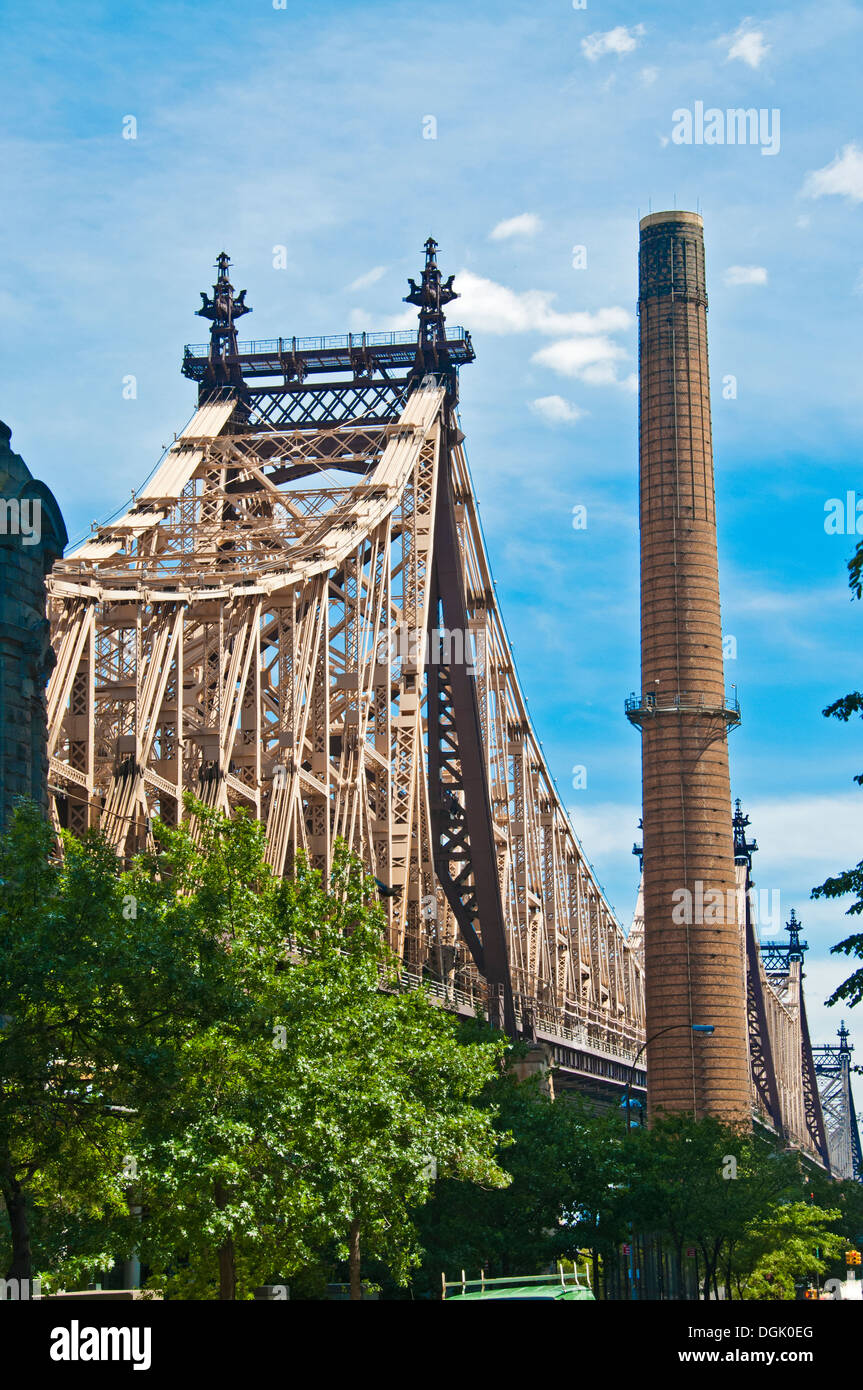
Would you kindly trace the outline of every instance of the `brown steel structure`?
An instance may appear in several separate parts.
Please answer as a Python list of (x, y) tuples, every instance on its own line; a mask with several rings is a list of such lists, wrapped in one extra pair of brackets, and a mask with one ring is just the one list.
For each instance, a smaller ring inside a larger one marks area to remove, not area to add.
[(177, 820), (186, 788), (225, 810), (244, 806), (267, 825), (270, 863), (288, 873), (301, 849), (326, 872), (337, 836), (360, 854), (379, 883), (393, 947), (409, 981), (426, 977), (455, 1008), (482, 1007), (509, 1030), (545, 1041), (559, 1063), (586, 1083), (622, 1088), (643, 1032), (641, 967), (598, 884), (565, 812), (530, 722), (495, 597), (457, 416), (457, 368), (474, 357), (468, 333), (444, 323), (443, 308), (455, 295), (437, 268), (435, 242), (427, 242), (424, 273), (407, 298), (420, 309), (418, 332), (237, 343), (234, 319), (248, 308), (229, 283), (227, 256), (200, 312), (212, 322), (210, 343), (186, 349), (184, 373), (199, 383), (199, 409), (126, 513), (97, 532), (55, 567), (49, 596), (58, 662), (49, 691), (51, 772), (57, 820), (77, 830), (99, 823), (123, 855), (150, 843), (152, 817)]
[(799, 926), (793, 909), (787, 926), (788, 942), (758, 940), (758, 896), (752, 875), (752, 855), (758, 845), (747, 837), (749, 821), (737, 800), (733, 822), (738, 924), (746, 960), (746, 995), (749, 1042), (750, 1091), (753, 1114), (794, 1145), (814, 1155), (826, 1168), (832, 1167), (806, 1013), (803, 985), (803, 962), (808, 945), (800, 939)]
[[(642, 219), (639, 270), (640, 375), (640, 493), (642, 672), (641, 696), (628, 701), (628, 717), (642, 729), (643, 811), (643, 908), (649, 1110), (682, 1110), (747, 1123), (750, 1116), (744, 959), (737, 920), (727, 730), (738, 719), (736, 702), (726, 699), (721, 635), (706, 319), (707, 304), (702, 219), (695, 213), (665, 211)], [(716, 1030), (709, 1042), (691, 1030), (691, 1024), (709, 1024)]]
[(843, 1022), (838, 1029), (839, 1044), (823, 1044), (813, 1049), (815, 1070), (817, 1077), (832, 1171), (838, 1178), (863, 1180), (863, 1155), (851, 1082), (851, 1054), (854, 1050), (848, 1041), (848, 1031)]
[[(210, 342), (186, 349), (182, 371), (198, 385), (198, 410), (124, 514), (101, 527), (54, 568), (48, 595), (57, 663), (48, 690), (50, 773), (54, 819), (76, 832), (100, 825), (123, 856), (152, 843), (152, 817), (177, 821), (186, 789), (225, 811), (243, 807), (266, 822), (270, 863), (279, 874), (290, 872), (300, 850), (326, 872), (338, 836), (360, 854), (375, 878), (406, 986), (423, 979), (447, 1006), (469, 1013), (479, 1005), (510, 1031), (541, 1043), (567, 1083), (607, 1099), (644, 1088), (645, 1073), (634, 1061), (644, 1038), (643, 933), (624, 936), (566, 814), (531, 725), (495, 595), (458, 419), (458, 369), (474, 357), (469, 334), (444, 322), (453, 284), (442, 279), (431, 239), (421, 279), (406, 298), (420, 310), (417, 331), (238, 343), (235, 320), (250, 309), (230, 285), (228, 257), (219, 256), (217, 281), (198, 312), (211, 323)], [(780, 1109), (769, 1115), (753, 1082), (752, 1100), (768, 1122), (792, 1135)], [(734, 924), (740, 991), (746, 943)], [(698, 714), (699, 729), (718, 723), (709, 709)], [(792, 1068), (782, 1082), (791, 1093), (797, 1080)], [(767, 1010), (765, 1035), (780, 1015)], [(644, 875), (654, 849), (648, 833)]]

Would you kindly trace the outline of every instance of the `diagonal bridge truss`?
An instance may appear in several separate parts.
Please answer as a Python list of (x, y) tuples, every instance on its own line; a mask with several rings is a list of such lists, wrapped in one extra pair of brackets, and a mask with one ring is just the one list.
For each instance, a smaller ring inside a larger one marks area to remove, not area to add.
[(210, 343), (186, 349), (183, 372), (198, 383), (198, 410), (130, 507), (54, 566), (48, 600), (57, 660), (49, 689), (49, 755), (55, 819), (77, 833), (99, 824), (123, 856), (150, 843), (153, 816), (176, 823), (186, 788), (223, 810), (244, 807), (267, 824), (269, 862), (278, 874), (289, 873), (300, 850), (326, 873), (338, 836), (360, 855), (378, 882), (392, 946), (409, 977), (428, 979), (453, 1008), (480, 1006), (500, 1025), (548, 1044), (557, 1061), (586, 1084), (622, 1086), (643, 1036), (643, 968), (606, 900), (564, 810), (529, 718), (495, 596), (457, 414), (458, 368), (474, 358), (469, 334), (446, 324), (443, 308), (456, 294), (441, 276), (431, 238), (421, 279), (406, 298), (420, 310), (415, 332), (238, 343), (235, 320), (249, 309), (230, 284), (228, 256), (219, 257), (217, 281), (199, 312), (211, 322)]

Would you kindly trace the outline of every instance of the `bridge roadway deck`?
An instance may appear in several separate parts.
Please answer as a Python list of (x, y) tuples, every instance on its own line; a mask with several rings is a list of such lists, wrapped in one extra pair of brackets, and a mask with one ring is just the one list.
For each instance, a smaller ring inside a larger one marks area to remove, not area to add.
[[(636, 1049), (622, 1051), (592, 1036), (588, 1027), (575, 1029), (546, 1027), (540, 1022), (531, 1028), (532, 1041), (550, 1048), (558, 1073), (558, 1089), (576, 1091), (606, 1103), (622, 1097), (631, 1075), (631, 1095), (642, 1098), (646, 1090), (646, 1072), (643, 1066), (632, 1067)], [(474, 1017), (481, 1001), (464, 991), (448, 987), (441, 982), (427, 979), (421, 981), (419, 976), (403, 970), (401, 977), (404, 987), (409, 988), (424, 984), (433, 998), (462, 1017)], [(518, 1007), (516, 1013), (517, 1021), (521, 1022)]]

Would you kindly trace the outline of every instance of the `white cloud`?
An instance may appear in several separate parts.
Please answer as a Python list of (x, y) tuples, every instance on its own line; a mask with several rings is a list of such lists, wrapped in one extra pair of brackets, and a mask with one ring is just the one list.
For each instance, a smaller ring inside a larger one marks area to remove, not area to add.
[(619, 56), (634, 50), (645, 31), (644, 24), (638, 24), (630, 28), (621, 25), (604, 32), (598, 32), (588, 36), (581, 41), (582, 52), (589, 61), (595, 62), (607, 54), (614, 53)]
[(859, 861), (861, 855), (859, 831), (860, 793), (855, 791), (829, 796), (812, 795), (747, 803), (744, 808), (753, 820), (752, 828), (760, 848), (754, 863), (757, 891), (779, 892), (779, 928), (762, 929), (762, 936), (783, 939), (783, 927), (793, 906), (803, 924), (803, 933), (811, 948), (805, 964), (807, 1013), (813, 1040), (826, 1041), (833, 1037), (841, 1015), (838, 1009), (825, 1009), (823, 1002), (851, 971), (853, 965), (844, 957), (830, 957), (829, 948), (854, 930), (854, 920), (844, 915), (851, 899), (812, 901), (810, 895), (813, 885)]
[[(853, 969), (853, 961), (828, 955), (831, 945), (854, 930), (854, 920), (843, 915), (847, 902), (813, 901), (808, 897), (812, 886), (838, 870), (856, 863), (861, 855), (859, 830), (860, 792), (853, 791), (833, 796), (794, 796), (745, 803), (744, 809), (752, 818), (751, 830), (761, 849), (754, 857), (755, 891), (779, 891), (779, 907), (783, 924), (794, 905), (803, 923), (804, 935), (811, 948), (805, 964), (806, 1007), (812, 1041), (832, 1041), (843, 1013), (839, 1006), (827, 1010), (822, 1002)], [(642, 841), (638, 826), (641, 804), (622, 802), (585, 803), (570, 797), (569, 814), (578, 835), (602, 877), (613, 877), (618, 884), (632, 879), (631, 900), (634, 905), (638, 868), (628, 849), (633, 840)], [(860, 1021), (845, 1013), (845, 1019), (857, 1032), (858, 1051), (861, 1044)], [(782, 940), (786, 935), (780, 926), (763, 931), (765, 936)], [(628, 930), (629, 913), (619, 914)]]
[(750, 20), (745, 18), (733, 35), (726, 35), (722, 42), (729, 43), (726, 61), (739, 60), (754, 69), (758, 68), (770, 50), (770, 45), (765, 42), (763, 31), (752, 29)]
[(863, 201), (863, 150), (856, 143), (851, 142), (842, 149), (832, 162), (821, 169), (809, 173), (802, 189), (803, 196), (814, 198), (830, 195), (838, 195), (847, 197), (854, 202)]
[(542, 225), (541, 219), (537, 215), (530, 213), (525, 213), (502, 221), (497, 224), (490, 233), (490, 240), (503, 240), (515, 237), (535, 235), (540, 229)]
[(766, 268), (757, 266), (731, 266), (726, 271), (723, 278), (726, 286), (763, 285), (767, 283), (768, 277)]
[[(411, 308), (389, 315), (372, 314), (362, 309), (354, 308), (349, 313), (349, 330), (354, 333), (380, 331), (399, 331), (417, 327), (418, 321), (416, 309)], [(453, 318), (453, 323), (458, 320)]]
[[(851, 791), (829, 796), (812, 796), (753, 802), (744, 808), (750, 815), (761, 850), (757, 863), (768, 865), (766, 875), (758, 875), (759, 885), (780, 887), (790, 910), (795, 895), (794, 883), (802, 878), (809, 887), (842, 868), (856, 864), (861, 857), (859, 822), (861, 807), (860, 793)], [(837, 932), (843, 932), (841, 912), (833, 907)], [(807, 911), (798, 904), (798, 910), (805, 919)], [(849, 904), (842, 902), (842, 911)]]
[(517, 291), (468, 271), (456, 274), (455, 287), (461, 296), (456, 307), (456, 316), (471, 329), (497, 334), (532, 332), (561, 337), (571, 334), (605, 333), (623, 331), (631, 326), (632, 318), (628, 311), (619, 307), (602, 308), (594, 312), (582, 311), (562, 313), (552, 307), (555, 296), (552, 292), (535, 290)]
[(360, 276), (349, 284), (347, 288), (351, 291), (367, 288), (375, 284), (386, 274), (387, 266), (377, 266)]
[(640, 75), (642, 82), (647, 86), (653, 85), (656, 81), (659, 75), (659, 70), (655, 67), (648, 66), (642, 69)]
[(778, 617), (799, 618), (804, 611), (820, 611), (823, 605), (835, 602), (840, 594), (845, 595), (840, 585), (810, 587), (803, 591), (789, 587), (779, 590), (758, 586), (748, 569), (738, 580), (739, 592), (735, 595), (734, 604), (736, 610), (766, 617), (772, 621)]
[(618, 361), (627, 356), (625, 350), (606, 335), (591, 335), (582, 337), (569, 337), (553, 343), (533, 354), (532, 361), (548, 367), (562, 375), (580, 379), (591, 385), (604, 385), (619, 384), (616, 367)]
[(573, 423), (582, 418), (586, 412), (579, 407), (572, 404), (559, 395), (551, 395), (539, 398), (530, 402), (530, 408), (544, 420), (548, 423), (553, 424)]
[[(825, 1007), (826, 998), (851, 974), (856, 962), (843, 956), (817, 960), (810, 951), (805, 964), (805, 992), (807, 1019), (811, 1041), (815, 1044), (835, 1043), (838, 1026), (841, 1020), (851, 1027), (851, 1042), (860, 1048), (860, 1020), (847, 1012), (845, 1005)], [(812, 933), (804, 922), (805, 939), (812, 940)], [(850, 925), (844, 934), (850, 934)]]
[[(501, 336), (526, 333), (540, 334), (557, 340), (534, 354), (532, 361), (566, 376), (577, 378), (591, 385), (618, 385), (628, 391), (638, 389), (635, 376), (618, 377), (616, 364), (629, 356), (626, 350), (612, 340), (611, 335), (628, 330), (632, 324), (632, 314), (617, 305), (590, 311), (561, 312), (554, 307), (555, 294), (548, 291), (532, 290), (518, 291), (464, 269), (455, 275), (455, 286), (459, 296), (449, 315), (450, 322), (462, 324), (471, 332), (483, 332)], [(413, 309), (387, 316), (373, 315), (355, 308), (350, 315), (350, 331), (394, 330), (415, 327), (417, 319)]]
[(632, 857), (627, 839), (631, 832), (633, 840), (639, 838), (638, 822), (642, 814), (641, 804), (635, 803), (602, 802), (589, 805), (576, 804), (568, 807), (568, 813), (581, 841), (598, 862), (625, 852), (627, 869), (632, 863), (632, 875), (636, 888), (638, 879), (638, 864)]

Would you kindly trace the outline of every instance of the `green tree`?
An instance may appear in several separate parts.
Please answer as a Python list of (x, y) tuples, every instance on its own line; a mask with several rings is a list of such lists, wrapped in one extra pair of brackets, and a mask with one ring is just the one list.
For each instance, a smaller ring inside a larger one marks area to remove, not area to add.
[(740, 1130), (709, 1116), (697, 1120), (685, 1112), (657, 1116), (652, 1127), (633, 1136), (638, 1153), (636, 1178), (631, 1184), (630, 1212), (634, 1227), (668, 1239), (675, 1253), (678, 1291), (683, 1292), (683, 1248), (692, 1245), (701, 1253), (702, 1297), (718, 1296), (720, 1276), (730, 1293), (734, 1255), (751, 1222), (768, 1218), (801, 1191), (798, 1158), (782, 1149), (768, 1136)]
[(253, 1283), (278, 1282), (309, 1265), (329, 1241), (349, 1264), (352, 1298), (360, 1297), (362, 1256), (383, 1260), (400, 1282), (418, 1258), (414, 1211), (429, 1197), (436, 1172), (492, 1185), (507, 1181), (493, 1159), (496, 1142), (491, 1115), (471, 1103), (500, 1063), (503, 1042), (459, 1043), (456, 1022), (421, 991), (403, 992), (386, 944), (374, 883), (343, 847), (338, 847), (330, 884), (301, 862), (295, 879), (276, 881), (264, 862), (264, 829), (241, 813), (231, 820), (189, 800), (196, 829), (158, 827), (158, 865), (142, 860), (136, 871), (139, 912), (159, 914), (181, 936), (189, 923), (207, 923), (219, 945), (217, 1014), (210, 1026), (184, 1041), (179, 1058), (179, 1080), (169, 1096), (140, 1099), (139, 1151), (145, 1219), (141, 1244), (157, 1281), (186, 1296), (247, 1297)]
[(30, 1229), (34, 1201), (51, 1206), (79, 1228), (90, 1219), (102, 1227), (95, 1255), (106, 1258), (104, 1218), (117, 1216), (118, 1240), (126, 1207), (131, 1086), (135, 1077), (158, 1089), (169, 1079), (174, 1038), (194, 992), (190, 944), (143, 931), (113, 851), (94, 833), (81, 842), (67, 835), (60, 861), (53, 833), (35, 806), (23, 804), (15, 809), (9, 830), (0, 843), (0, 1175), (11, 1250), (7, 1277), (30, 1279), (34, 1271)]
[(293, 1094), (279, 1083), (273, 1022), (284, 994), (285, 939), (276, 922), (277, 883), (263, 860), (264, 827), (241, 812), (232, 820), (187, 796), (186, 809), (192, 819), (175, 828), (156, 822), (157, 853), (139, 857), (129, 875), (141, 923), (176, 940), (197, 938), (207, 945), (200, 963), (201, 1025), (178, 1040), (171, 1086), (162, 1092), (144, 1086), (136, 1095), (135, 1155), (142, 1208), (141, 1253), (151, 1270), (150, 1281), (181, 1297), (234, 1299), (239, 1278), (246, 1293), (280, 1240), (290, 1261), (292, 1236), (301, 1255), (305, 1250), (300, 1237), (303, 1196), (284, 1137), (289, 1130)]
[(739, 1298), (754, 1300), (792, 1300), (795, 1296), (795, 1283), (801, 1279), (825, 1273), (831, 1258), (845, 1248), (843, 1238), (830, 1230), (830, 1224), (840, 1216), (838, 1209), (826, 1209), (801, 1200), (775, 1205), (766, 1213), (750, 1220), (735, 1245), (731, 1273)]
[(510, 1070), (491, 1081), (482, 1098), (492, 1111), (503, 1146), (499, 1161), (512, 1181), (506, 1189), (480, 1189), (454, 1178), (438, 1183), (434, 1198), (418, 1217), (424, 1251), (422, 1268), (412, 1283), (419, 1296), (438, 1296), (442, 1271), (452, 1277), (464, 1268), (474, 1278), (481, 1269), (490, 1277), (535, 1273), (561, 1260), (573, 1260), (589, 1249), (596, 1257), (612, 1255), (626, 1228), (617, 1196), (623, 1173), (622, 1127), (619, 1114), (596, 1115), (582, 1098), (561, 1094), (554, 1100), (542, 1090), (538, 1076), (520, 1082)]

